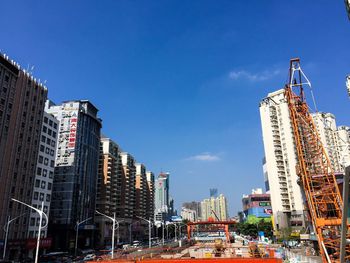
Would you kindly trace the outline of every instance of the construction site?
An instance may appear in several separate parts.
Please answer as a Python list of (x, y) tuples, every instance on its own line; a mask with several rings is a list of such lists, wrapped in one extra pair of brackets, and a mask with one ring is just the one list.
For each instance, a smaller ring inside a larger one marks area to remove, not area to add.
[[(187, 237), (177, 242), (171, 246), (167, 245), (156, 248), (140, 250), (123, 251), (116, 255), (114, 262), (136, 262), (140, 261), (151, 262), (258, 262), (322, 262), (326, 263), (337, 262), (348, 262), (350, 258), (350, 251), (347, 214), (348, 214), (348, 204), (342, 200), (348, 200), (348, 187), (344, 187), (341, 193), (335, 173), (332, 168), (330, 160), (323, 145), (310, 112), (310, 108), (306, 99), (306, 89), (311, 88), (310, 82), (301, 68), (300, 59), (296, 58), (290, 60), (289, 77), (284, 89), (284, 95), (288, 106), (293, 132), (298, 160), (297, 167), (298, 183), (303, 191), (305, 208), (309, 223), (308, 234), (314, 234), (316, 238), (304, 252), (311, 248), (315, 253), (302, 253), (282, 247), (281, 244), (256, 240), (246, 240), (242, 235), (232, 235), (228, 227), (237, 223), (233, 221), (222, 221), (212, 218), (207, 221), (187, 222)], [(349, 185), (349, 176), (350, 170), (347, 166), (345, 174), (341, 175), (344, 185)]]

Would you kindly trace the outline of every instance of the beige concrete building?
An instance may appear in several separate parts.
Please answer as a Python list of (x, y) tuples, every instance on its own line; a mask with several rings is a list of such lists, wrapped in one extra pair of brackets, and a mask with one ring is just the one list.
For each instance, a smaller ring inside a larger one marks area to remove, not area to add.
[(204, 199), (201, 203), (201, 220), (204, 221), (208, 220), (209, 218), (213, 218), (214, 220), (218, 219), (222, 221), (227, 220), (228, 216), (228, 212), (227, 201), (224, 195), (222, 194), (221, 194), (217, 197), (212, 197), (208, 199)]
[(147, 183), (146, 200), (146, 218), (154, 218), (154, 202), (155, 186), (155, 180), (153, 172), (149, 171), (147, 171), (146, 174)]

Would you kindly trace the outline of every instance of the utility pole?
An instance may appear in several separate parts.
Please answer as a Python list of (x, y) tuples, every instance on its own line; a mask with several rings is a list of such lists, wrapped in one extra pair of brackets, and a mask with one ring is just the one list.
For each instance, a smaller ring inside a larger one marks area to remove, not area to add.
[(76, 224), (76, 232), (75, 247), (75, 257), (77, 254), (78, 238), (79, 226), (83, 223), (93, 218), (91, 217), (88, 218), (80, 222), (77, 221)]
[[(11, 199), (16, 202), (24, 205), (34, 210), (38, 213), (40, 217), (39, 222), (39, 226), (37, 240), (36, 250), (35, 261), (33, 262), (38, 263), (38, 258), (40, 242), (41, 234), (41, 229), (46, 227), (48, 224), (48, 219), (47, 215), (43, 212), (44, 208), (44, 202), (42, 202), (41, 209), (41, 210), (38, 209), (25, 203), (13, 198)], [(42, 227), (42, 219), (44, 215), (46, 219), (45, 226)]]
[(348, 210), (349, 190), (349, 182), (350, 170), (350, 166), (346, 166), (345, 173), (343, 179), (343, 204), (342, 217), (341, 236), (340, 257), (340, 262), (345, 262), (346, 246), (346, 238), (348, 227), (347, 228), (348, 220)]
[(22, 215), (16, 217), (12, 219), (11, 220), (9, 215), (8, 218), (8, 220), (6, 224), (5, 234), (4, 246), (3, 251), (3, 260), (5, 260), (6, 253), (7, 243), (8, 237), (9, 227), (10, 223), (17, 219), (18, 218), (26, 214), (22, 214)]

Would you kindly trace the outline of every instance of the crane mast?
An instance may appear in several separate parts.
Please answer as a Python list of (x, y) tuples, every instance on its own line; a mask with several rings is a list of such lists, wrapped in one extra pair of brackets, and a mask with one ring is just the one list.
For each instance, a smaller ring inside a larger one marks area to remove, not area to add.
[[(316, 234), (323, 262), (340, 262), (340, 240), (343, 202), (331, 164), (324, 147), (319, 136), (314, 122), (305, 99), (304, 86), (311, 85), (300, 66), (300, 58), (290, 59), (289, 78), (288, 84), (285, 87), (285, 97), (287, 101), (295, 140), (297, 156), (298, 160), (297, 165), (297, 171), (300, 181), (301, 186), (305, 194), (305, 199), (310, 217)], [(350, 246), (346, 245), (346, 260), (350, 260)]]

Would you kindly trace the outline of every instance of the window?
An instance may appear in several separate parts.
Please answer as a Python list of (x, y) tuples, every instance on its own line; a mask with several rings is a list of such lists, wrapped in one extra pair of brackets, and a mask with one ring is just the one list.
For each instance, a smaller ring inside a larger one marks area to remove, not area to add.
[(55, 164), (53, 160), (51, 160), (50, 167), (54, 167)]
[(55, 123), (53, 125), (55, 130), (56, 128), (57, 130), (57, 123)]
[[(35, 224), (35, 218), (30, 218), (30, 226), (34, 226)], [(33, 232), (32, 230), (31, 232)]]
[(45, 158), (44, 161), (44, 165), (48, 165), (48, 160), (49, 162), (48, 158)]
[(51, 199), (51, 196), (52, 195), (48, 194), (46, 196), (46, 200), (48, 203)]
[(38, 192), (34, 192), (34, 198), (33, 196), (34, 200), (38, 200), (39, 193)]
[(45, 169), (43, 169), (43, 177), (46, 177), (47, 175), (47, 170)]
[(40, 193), (39, 201), (40, 199), (40, 201), (44, 201), (44, 193)]
[(49, 178), (53, 178), (53, 172), (51, 170), (49, 173)]
[(54, 156), (54, 150), (51, 149), (50, 151), (50, 155), (53, 156)]
[(39, 187), (40, 185), (40, 180), (36, 179), (35, 183), (35, 187)]
[(46, 141), (49, 146), (51, 143), (51, 139), (49, 138), (48, 137)]
[(42, 164), (43, 162), (43, 156), (39, 155), (39, 159), (38, 162)]
[(52, 120), (51, 120), (49, 120), (49, 126), (51, 126), (52, 128), (53, 122)]
[(55, 147), (55, 142), (56, 141), (52, 140), (51, 145), (53, 147)]
[(48, 123), (48, 118), (46, 117), (44, 117), (44, 123)]
[(41, 175), (42, 169), (43, 168), (38, 167), (37, 170), (37, 175)]
[(48, 129), (48, 133), (51, 137), (52, 133), (52, 130), (50, 129)]
[(46, 139), (46, 138), (43, 134), (41, 137), (41, 142), (45, 143)]
[(50, 150), (47, 146), (46, 148), (46, 152), (45, 150), (46, 154), (48, 154), (50, 153)]
[(47, 182), (43, 181), (41, 183), (41, 188), (44, 189), (45, 189), (46, 185), (46, 183)]
[(45, 126), (43, 126), (43, 132), (46, 133), (47, 131), (47, 127)]
[(45, 149), (44, 145), (40, 145), (40, 151), (43, 152), (44, 152), (44, 148)]
[(55, 131), (53, 131), (52, 136), (52, 137), (56, 138), (57, 134)]
[(48, 183), (48, 190), (51, 190), (52, 188), (52, 183)]

